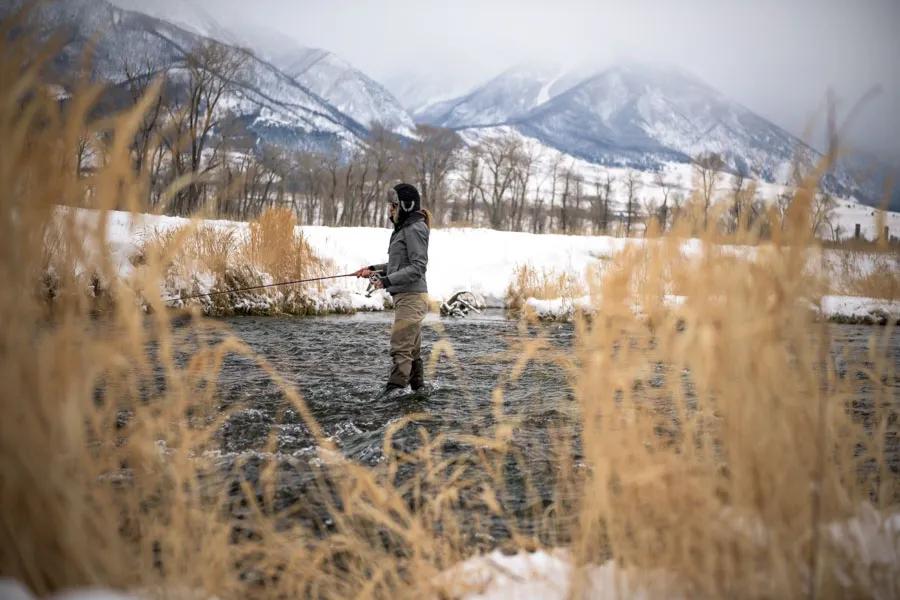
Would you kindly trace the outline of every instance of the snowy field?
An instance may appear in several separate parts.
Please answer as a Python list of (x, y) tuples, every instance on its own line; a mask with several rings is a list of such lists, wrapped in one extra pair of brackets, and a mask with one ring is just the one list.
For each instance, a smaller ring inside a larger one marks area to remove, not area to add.
[[(602, 236), (575, 236), (496, 231), (487, 229), (450, 228), (432, 230), (427, 278), (430, 296), (437, 301), (446, 300), (456, 292), (469, 291), (481, 296), (488, 307), (505, 308), (506, 293), (518, 267), (525, 265), (556, 273), (568, 273), (587, 284), (589, 267), (601, 267), (610, 258), (627, 246), (645, 244), (643, 239)], [(362, 266), (386, 261), (390, 230), (378, 228), (344, 228), (301, 225), (300, 230), (316, 253), (333, 264), (335, 274), (351, 273)], [(152, 234), (188, 225), (190, 221), (183, 218), (133, 214), (113, 211), (109, 213), (107, 236), (115, 266), (122, 277), (128, 276), (134, 268), (130, 258), (137, 253), (143, 240)], [(844, 296), (826, 296), (818, 308), (823, 317), (845, 320), (881, 322), (900, 319), (900, 302)], [(324, 311), (377, 310), (384, 306), (382, 291), (366, 298), (367, 281), (346, 277), (330, 283), (316, 300)], [(565, 319), (590, 305), (590, 298), (560, 299), (529, 299), (528, 304), (542, 318)], [(208, 274), (197, 273), (191, 285), (165, 291), (169, 297), (176, 297), (187, 289), (202, 293), (209, 290), (215, 279)], [(247, 223), (216, 220), (205, 221), (204, 225), (235, 230), (242, 237), (248, 230)], [(96, 227), (97, 213), (79, 210), (80, 227)], [(682, 253), (692, 254), (702, 250), (699, 240), (686, 240), (682, 245)], [(837, 263), (836, 251), (827, 251), (829, 263)], [(871, 269), (863, 259), (859, 268)], [(667, 299), (673, 304), (681, 300), (675, 297)], [(750, 248), (735, 250), (753, 253)]]

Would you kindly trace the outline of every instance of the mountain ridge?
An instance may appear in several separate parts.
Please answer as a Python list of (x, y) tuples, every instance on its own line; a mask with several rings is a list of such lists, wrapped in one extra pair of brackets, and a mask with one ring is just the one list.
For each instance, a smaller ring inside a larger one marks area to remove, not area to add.
[[(151, 65), (155, 71), (176, 72), (183, 70), (188, 53), (206, 43), (216, 44), (242, 54), (244, 61), (234, 80), (235, 88), (222, 102), (262, 140), (299, 149), (322, 150), (353, 147), (368, 135), (369, 126), (336, 107), (307, 86), (284, 73), (275, 65), (255, 52), (189, 31), (177, 25), (139, 11), (132, 11), (102, 0), (67, 0), (39, 4), (29, 12), (27, 26), (42, 41), (61, 30), (65, 32), (62, 49), (53, 61), (60, 75), (69, 75), (74, 72), (89, 45), (92, 49), (91, 73), (94, 78), (120, 86), (127, 81), (124, 64)], [(22, 0), (0, 6), (0, 15), (7, 16), (22, 6)]]
[[(598, 164), (656, 170), (667, 161), (689, 162), (699, 155), (714, 152), (722, 156), (727, 170), (771, 182), (784, 183), (793, 176), (792, 170), (798, 164), (805, 170), (811, 169), (821, 158), (821, 154), (798, 138), (730, 98), (694, 74), (674, 66), (623, 61), (584, 76), (569, 75), (569, 80), (581, 79), (549, 94), (546, 100), (522, 111), (516, 102), (508, 102), (496, 112), (505, 118), (488, 123), (478, 118), (485, 113), (479, 103), (481, 98), (493, 98), (502, 105), (506, 94), (515, 94), (517, 87), (504, 85), (510, 76), (507, 71), (462, 96), (418, 112), (430, 124), (449, 126), (456, 130), (503, 125), (507, 125), (560, 151)], [(856, 187), (851, 178), (836, 169), (827, 176), (826, 186), (843, 193)], [(546, 85), (546, 78), (532, 77), (530, 84), (524, 86), (533, 91), (540, 85)], [(519, 70), (518, 78), (529, 78), (528, 68)]]
[(155, 4), (148, 6), (126, 0), (113, 0), (118, 3), (137, 6), (139, 11), (164, 20), (170, 20), (168, 15), (175, 14), (179, 21), (213, 38), (230, 45), (249, 49), (258, 57), (265, 60), (336, 108), (367, 128), (376, 122), (400, 135), (408, 137), (414, 134), (415, 122), (409, 113), (384, 85), (376, 81), (341, 57), (327, 49), (304, 46), (291, 38), (268, 28), (247, 24), (236, 32), (222, 25), (196, 3), (185, 0), (158, 0)]

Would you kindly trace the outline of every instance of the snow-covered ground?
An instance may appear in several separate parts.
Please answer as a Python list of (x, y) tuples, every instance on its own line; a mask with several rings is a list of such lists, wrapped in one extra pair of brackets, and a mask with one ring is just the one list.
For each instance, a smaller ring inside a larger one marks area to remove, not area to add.
[[(820, 318), (847, 323), (878, 324), (900, 324), (900, 301), (895, 301), (853, 296), (827, 295), (822, 297), (819, 305), (810, 307)], [(578, 314), (592, 315), (596, 310), (596, 305), (590, 296), (575, 298), (564, 298), (544, 299), (528, 298), (525, 308), (541, 320), (570, 321)], [(663, 300), (668, 307), (674, 307), (684, 302), (684, 296), (667, 295)], [(640, 313), (640, 306), (634, 306), (635, 313)]]
[[(480, 296), (488, 307), (505, 307), (508, 288), (520, 266), (528, 265), (538, 271), (568, 274), (587, 285), (590, 270), (601, 268), (606, 261), (627, 246), (645, 244), (643, 239), (602, 236), (574, 236), (495, 231), (487, 229), (451, 228), (432, 230), (427, 279), (431, 298), (442, 302), (458, 291), (470, 291)], [(386, 261), (390, 230), (381, 228), (301, 226), (299, 230), (319, 257), (328, 261), (336, 274), (350, 273), (363, 266)], [(112, 211), (107, 213), (108, 221), (106, 234), (115, 268), (122, 277), (127, 277), (136, 268), (131, 260), (147, 236), (188, 225), (188, 219)], [(312, 295), (318, 312), (346, 312), (354, 310), (380, 310), (384, 305), (385, 298), (381, 291), (366, 297), (367, 281), (352, 278), (334, 279)], [(841, 320), (881, 322), (900, 319), (900, 303), (845, 296), (826, 296), (819, 307), (824, 317)], [(567, 319), (580, 310), (591, 310), (591, 298), (531, 299), (527, 301), (529, 308), (542, 318)], [(164, 291), (167, 297), (176, 298), (187, 293), (203, 293), (211, 290), (216, 278), (207, 273), (195, 273), (189, 282), (168, 282), (171, 288)], [(219, 220), (203, 221), (204, 226), (233, 230), (240, 236), (247, 235), (248, 223)], [(78, 224), (87, 232), (98, 225), (97, 212), (77, 211)], [(703, 249), (698, 240), (686, 240), (680, 249), (687, 255), (695, 255)], [(861, 254), (853, 269), (878, 269)], [(827, 251), (826, 263), (833, 266), (840, 262), (836, 251)], [(262, 283), (275, 283), (267, 274), (260, 274)], [(751, 248), (734, 248), (735, 252), (753, 253)], [(666, 299), (675, 305), (683, 298), (674, 297)], [(262, 295), (257, 301), (267, 302)]]
[[(568, 272), (584, 278), (588, 266), (597, 265), (598, 259), (609, 258), (629, 244), (641, 244), (643, 240), (597, 236), (538, 235), (525, 233), (463, 228), (459, 229), (436, 229), (431, 232), (427, 278), (430, 296), (437, 300), (446, 300), (457, 291), (470, 291), (482, 296), (489, 307), (503, 307), (508, 286), (518, 266), (525, 265)], [(336, 274), (349, 273), (363, 266), (386, 261), (390, 230), (382, 228), (303, 226), (299, 228), (318, 256), (333, 263)], [(128, 276), (134, 269), (130, 257), (138, 252), (142, 241), (154, 233), (186, 226), (191, 222), (184, 218), (133, 214), (115, 211), (108, 213), (108, 239), (114, 264), (122, 276)], [(367, 281), (348, 278), (336, 280), (328, 289), (331, 295), (351, 297), (352, 302), (362, 302), (358, 297), (367, 287)], [(245, 235), (249, 226), (245, 223), (210, 219), (203, 225), (236, 230), (239, 235)], [(97, 225), (96, 212), (80, 211), (80, 226), (89, 230)]]
[[(506, 555), (498, 550), (468, 559), (445, 572), (446, 584), (453, 594), (469, 600), (489, 600), (538, 598), (549, 600), (570, 598), (576, 574), (570, 552), (562, 548)], [(900, 564), (900, 512), (879, 509), (863, 502), (852, 517), (825, 525), (825, 542), (838, 559), (831, 564), (837, 581), (848, 589), (864, 590), (872, 598), (896, 598), (899, 591), (896, 574)], [(579, 597), (603, 599), (634, 598), (676, 598), (689, 597), (674, 575), (660, 571), (648, 572), (625, 569), (613, 559), (601, 564), (585, 564), (577, 575), (582, 577)]]
[[(610, 257), (629, 244), (641, 244), (640, 240), (599, 236), (540, 235), (479, 229), (462, 228), (458, 229), (436, 229), (431, 232), (427, 278), (430, 296), (444, 301), (457, 291), (470, 291), (482, 296), (489, 307), (503, 307), (508, 286), (518, 266), (525, 265), (568, 272), (584, 278), (587, 269), (601, 259)], [(354, 270), (362, 266), (386, 261), (389, 230), (374, 228), (301, 227), (303, 233), (319, 255), (334, 262), (340, 270)]]
[(828, 295), (821, 299), (820, 311), (823, 318), (845, 322), (874, 323), (883, 324), (890, 323), (895, 324), (900, 323), (900, 301), (883, 300), (852, 296)]
[[(570, 553), (562, 548), (550, 551), (522, 552), (508, 556), (497, 550), (485, 555), (474, 557), (452, 568), (446, 573), (446, 577), (456, 583), (450, 586), (456, 594), (462, 592), (464, 600), (502, 600), (525, 599), (562, 600), (572, 597), (571, 591), (574, 574)], [(601, 565), (586, 566), (581, 597), (603, 600), (613, 600), (623, 598), (640, 599), (656, 597), (643, 588), (631, 581), (626, 570), (618, 566), (615, 561), (610, 560)]]

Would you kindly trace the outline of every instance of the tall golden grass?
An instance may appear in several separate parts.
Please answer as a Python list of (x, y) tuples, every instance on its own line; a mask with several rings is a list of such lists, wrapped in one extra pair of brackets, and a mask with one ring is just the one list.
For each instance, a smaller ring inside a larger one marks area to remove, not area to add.
[(538, 268), (527, 264), (517, 266), (512, 276), (506, 295), (506, 304), (508, 308), (515, 310), (521, 309), (528, 298), (548, 299), (559, 298), (573, 299), (586, 295), (589, 289), (583, 282), (582, 274), (577, 274), (567, 271), (560, 271), (549, 268)]
[(875, 251), (833, 250), (836, 259), (830, 267), (833, 293), (900, 301), (900, 251), (895, 246), (893, 251), (885, 250)]
[[(235, 224), (231, 226), (195, 222), (177, 228), (153, 231), (142, 241), (135, 262), (164, 266), (166, 288), (172, 297), (191, 297), (206, 289), (217, 292), (325, 276), (335, 271), (332, 264), (316, 255), (297, 227), (296, 217), (291, 210), (275, 208), (265, 211), (244, 229)], [(192, 298), (187, 304), (201, 307), (205, 315), (218, 316), (232, 314), (244, 305), (254, 306), (253, 313), (285, 312), (291, 314), (310, 314), (316, 311), (313, 295), (323, 290), (321, 283), (312, 283), (245, 292), (241, 295), (221, 294)], [(259, 296), (262, 302), (240, 302), (249, 295)]]
[[(589, 589), (590, 566), (612, 558), (641, 581), (692, 597), (825, 597), (897, 594), (900, 568), (870, 563), (833, 540), (826, 526), (854, 515), (865, 502), (885, 513), (897, 510), (897, 475), (888, 467), (888, 441), (897, 434), (897, 403), (890, 328), (873, 330), (868, 356), (833, 358), (829, 326), (813, 322), (804, 308), (808, 238), (802, 223), (809, 193), (800, 191), (785, 239), (759, 247), (756, 261), (738, 261), (709, 245), (699, 261), (687, 264), (670, 240), (616, 257), (602, 281), (597, 317), (577, 323), (577, 343), (571, 352), (552, 350), (540, 336), (517, 350), (515, 364), (493, 393), (494, 422), (479, 436), (421, 431), (418, 449), (399, 451), (390, 442), (396, 432), (429, 417), (409, 414), (387, 428), (383, 463), (370, 468), (339, 457), (297, 392), (269, 364), (211, 320), (193, 319), (175, 329), (158, 293), (168, 265), (164, 252), (148, 252), (145, 266), (121, 282), (104, 241), (105, 208), (138, 208), (145, 185), (131, 169), (127, 142), (146, 102), (104, 123), (103, 161), (88, 178), (78, 178), (69, 158), (77, 140), (93, 131), (88, 115), (97, 90), (85, 88), (63, 107), (41, 90), (41, 60), (8, 43), (0, 58), (0, 199), (0, 379), (0, 574), (18, 579), (39, 595), (78, 585), (103, 585), (160, 597), (383, 598), (457, 597), (469, 588), (464, 580), (440, 576), (449, 566), (495, 543), (489, 535), (500, 523), (509, 533), (509, 549), (568, 545), (576, 565), (573, 596)], [(240, 404), (218, 411), (217, 377), (228, 354), (251, 357), (282, 389), (286, 405), (298, 413), (317, 440), (324, 463), (303, 502), (322, 511), (305, 520), (276, 504), (279, 474), (275, 460), (263, 464), (258, 487), (244, 480), (235, 491), (207, 454), (222, 423)], [(506, 386), (550, 361), (569, 369), (580, 441), (580, 463), (567, 433), (555, 436), (556, 478), (549, 506), (529, 484), (524, 505), (537, 526), (529, 530), (506, 498), (505, 468), (513, 462), (528, 482), (529, 458), (514, 450), (515, 417), (503, 403)], [(86, 271), (107, 282), (116, 301), (97, 318), (84, 288)], [(100, 226), (87, 240), (72, 212), (59, 210), (60, 203), (100, 210)], [(253, 258), (289, 273), (296, 263), (269, 253), (263, 224)], [(862, 384), (874, 413), (869, 428), (853, 416)], [(660, 301), (672, 284), (688, 298), (676, 311)], [(47, 312), (48, 251), (54, 264), (53, 311)], [(189, 337), (197, 346), (184, 361), (177, 356)], [(155, 310), (141, 312), (137, 289)], [(448, 441), (470, 451), (448, 456)], [(203, 252), (220, 257), (218, 242)], [(288, 239), (279, 221), (274, 237)]]

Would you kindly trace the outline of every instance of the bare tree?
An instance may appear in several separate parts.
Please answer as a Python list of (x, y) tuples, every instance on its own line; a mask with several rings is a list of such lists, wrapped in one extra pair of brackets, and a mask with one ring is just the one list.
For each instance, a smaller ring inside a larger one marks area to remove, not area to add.
[(166, 103), (173, 131), (164, 136), (164, 140), (171, 153), (175, 176), (190, 175), (194, 178), (175, 198), (174, 209), (177, 214), (189, 214), (198, 208), (203, 191), (199, 176), (216, 167), (218, 156), (205, 156), (211, 133), (218, 123), (220, 115), (219, 104), (223, 97), (235, 87), (235, 78), (247, 59), (245, 53), (214, 42), (208, 41), (186, 56), (184, 65), (187, 75), (183, 93), (177, 96), (179, 101)]
[(321, 199), (324, 193), (324, 180), (321, 169), (322, 159), (314, 154), (310, 153), (301, 153), (297, 160), (297, 167), (300, 172), (301, 186), (303, 200), (304, 222), (308, 224), (322, 223)]
[(365, 149), (367, 160), (370, 164), (371, 182), (367, 184), (365, 180), (361, 177), (359, 194), (362, 199), (361, 216), (360, 225), (375, 225), (385, 212), (380, 202), (390, 180), (399, 178), (400, 146), (398, 139), (388, 128), (380, 124), (374, 124), (370, 129)]
[[(160, 75), (160, 70), (150, 60), (145, 60), (138, 66), (132, 65), (126, 57), (123, 61), (123, 69), (126, 78), (124, 84), (130, 96), (132, 103), (136, 105), (149, 94), (153, 94), (153, 98), (148, 98), (149, 104), (136, 129), (131, 147), (132, 157), (136, 171), (141, 172), (147, 167), (154, 167), (154, 162), (150, 159), (153, 152), (152, 146), (159, 135), (158, 129), (161, 125), (162, 117), (164, 113), (164, 102), (165, 94), (161, 88), (165, 81), (164, 75)], [(158, 174), (151, 171), (149, 175), (152, 186)], [(159, 88), (154, 88), (153, 83), (158, 78), (163, 78), (158, 80)]]
[(661, 170), (654, 173), (654, 183), (660, 191), (662, 195), (662, 199), (659, 205), (656, 213), (661, 234), (666, 231), (669, 217), (669, 201), (673, 190), (677, 185), (667, 178), (665, 171)]
[(660, 209), (661, 211), (660, 204), (653, 196), (646, 196), (641, 201), (644, 210), (645, 222), (644, 236), (646, 237), (651, 228), (654, 221), (657, 223), (658, 227), (657, 231), (662, 232), (661, 224), (659, 225)]
[(830, 231), (834, 237), (834, 227), (832, 224), (834, 211), (837, 206), (835, 199), (828, 193), (822, 192), (814, 195), (811, 208), (812, 212), (810, 222), (812, 235), (815, 236), (821, 235), (824, 231)]
[(424, 205), (429, 207), (438, 223), (443, 220), (445, 209), (445, 186), (447, 175), (456, 165), (458, 152), (462, 145), (459, 135), (448, 129), (419, 124), (415, 130), (419, 138), (410, 144), (410, 156)]
[(568, 233), (570, 224), (570, 208), (572, 193), (572, 189), (575, 176), (570, 164), (570, 167), (565, 168), (562, 173), (563, 181), (563, 189), (561, 197), (560, 216), (559, 221), (562, 233)]
[(323, 155), (320, 165), (324, 172), (324, 187), (325, 191), (322, 206), (322, 216), (323, 224), (327, 226), (333, 226), (337, 224), (339, 215), (340, 205), (339, 198), (343, 191), (340, 187), (343, 180), (342, 166), (339, 153), (336, 150)]
[(670, 229), (674, 230), (677, 224), (681, 219), (685, 209), (684, 210), (685, 196), (680, 192), (676, 192), (671, 195), (670, 225)]
[(583, 231), (582, 207), (581, 208), (584, 197), (584, 179), (582, 175), (576, 172), (573, 180), (574, 186), (572, 220), (571, 226), (573, 231), (580, 233)]
[(559, 153), (552, 162), (551, 165), (551, 174), (550, 172), (551, 182), (550, 199), (548, 213), (548, 229), (552, 231), (554, 230), (553, 218), (556, 210), (555, 205), (557, 190), (558, 177), (559, 177), (563, 155)]
[(719, 154), (712, 152), (708, 152), (699, 155), (693, 159), (692, 163), (696, 174), (700, 197), (703, 204), (703, 228), (705, 231), (708, 227), (708, 221), (709, 211), (714, 195), (719, 176), (724, 166), (724, 162)]
[(541, 182), (537, 187), (531, 206), (531, 232), (536, 234), (545, 232), (546, 221), (545, 223), (544, 206), (545, 202), (542, 190), (544, 182)]
[(533, 146), (521, 149), (513, 163), (514, 176), (513, 181), (512, 206), (512, 228), (517, 231), (522, 231), (524, 227), (523, 223), (527, 205), (529, 189), (532, 179), (534, 167), (541, 155), (539, 147)]
[(476, 205), (479, 198), (484, 199), (483, 174), (483, 169), (480, 148), (476, 147), (469, 150), (466, 161), (464, 197), (465, 206), (464, 211), (464, 221), (471, 223), (475, 222), (476, 210)]
[(726, 229), (730, 233), (734, 233), (740, 230), (746, 229), (747, 211), (745, 207), (745, 189), (746, 179), (744, 171), (740, 168), (733, 178), (732, 189), (732, 204)]
[(490, 226), (495, 229), (501, 229), (505, 221), (507, 210), (506, 204), (507, 198), (507, 193), (512, 185), (515, 174), (514, 164), (521, 150), (521, 143), (516, 136), (509, 134), (489, 139), (481, 144), (481, 152), (484, 159), (485, 167), (490, 177), (490, 193), (488, 197), (489, 218)]
[(777, 197), (773, 208), (778, 221), (778, 226), (779, 230), (784, 230), (786, 218), (791, 206), (793, 199), (792, 193), (786, 192), (782, 192)]
[(641, 185), (641, 179), (637, 172), (630, 168), (626, 173), (624, 180), (624, 185), (626, 193), (625, 233), (626, 237), (630, 237), (631, 230), (637, 207), (637, 194)]
[(600, 225), (601, 231), (605, 234), (608, 232), (611, 213), (610, 212), (610, 203), (616, 180), (610, 171), (607, 170), (604, 177), (601, 188), (602, 195)]

